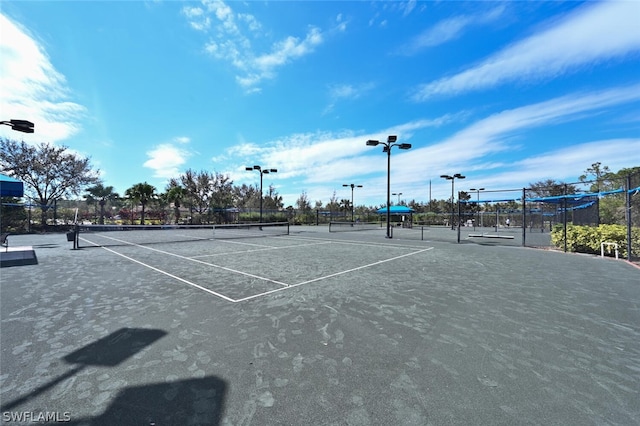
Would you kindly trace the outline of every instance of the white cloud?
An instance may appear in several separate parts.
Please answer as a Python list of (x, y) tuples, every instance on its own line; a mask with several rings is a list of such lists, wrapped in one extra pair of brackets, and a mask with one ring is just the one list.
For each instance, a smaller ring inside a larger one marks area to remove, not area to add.
[(624, 56), (630, 53), (640, 51), (640, 33), (637, 22), (640, 15), (640, 1), (613, 1), (587, 5), (543, 31), (510, 46), (490, 57), (480, 64), (461, 73), (420, 86), (414, 96), (416, 101), (423, 101), (437, 94), (455, 94), (468, 91), (490, 88), (508, 82), (547, 78), (572, 72), (581, 67)]
[(347, 84), (337, 84), (329, 86), (329, 95), (332, 100), (349, 99), (357, 99), (366, 93), (369, 92), (375, 88), (375, 84), (371, 83), (362, 83), (357, 85)]
[(416, 5), (417, 1), (418, 0), (410, 0), (407, 2), (402, 4), (400, 8), (404, 9), (403, 14), (403, 16), (407, 16), (412, 12)]
[(192, 28), (199, 31), (205, 31), (209, 29), (211, 24), (211, 21), (209, 17), (205, 15), (205, 11), (199, 7), (195, 7), (185, 6), (182, 10), (182, 12), (187, 18)]
[[(86, 112), (84, 107), (68, 100), (70, 96), (65, 77), (55, 69), (48, 57), (43, 46), (22, 27), (0, 13), (0, 49), (2, 56), (0, 63), (0, 111), (11, 119), (25, 119), (35, 123), (35, 133), (31, 135), (20, 133), (21, 138), (27, 142), (36, 140), (53, 142), (65, 140), (80, 131), (79, 120)], [(15, 137), (15, 131), (13, 136), (9, 127), (0, 126), (0, 136)]]
[[(310, 27), (303, 38), (292, 36), (288, 36), (272, 44), (269, 51), (261, 53), (252, 45), (252, 40), (264, 38), (266, 34), (261, 34), (262, 24), (252, 15), (244, 13), (235, 13), (230, 6), (219, 0), (203, 0), (206, 10), (190, 7), (184, 7), (182, 12), (193, 28), (206, 32), (211, 37), (205, 46), (205, 50), (217, 59), (226, 61), (233, 65), (239, 72), (235, 77), (236, 81), (248, 93), (255, 93), (261, 91), (259, 84), (265, 80), (276, 78), (278, 69), (290, 63), (295, 60), (313, 52), (315, 48), (324, 42), (324, 34), (318, 27)], [(345, 31), (346, 24), (339, 15), (335, 31)], [(218, 25), (211, 25), (210, 17), (216, 21)]]
[(467, 169), (477, 162), (485, 162), (487, 156), (514, 148), (511, 144), (512, 140), (527, 130), (567, 122), (578, 118), (582, 119), (597, 114), (606, 108), (640, 100), (640, 84), (597, 92), (580, 94), (576, 93), (547, 101), (497, 113), (474, 123), (435, 145), (416, 150), (416, 160), (408, 160), (411, 164), (406, 170), (416, 171), (424, 167), (424, 162), (418, 158), (426, 159), (429, 167), (436, 170), (436, 174), (451, 172), (446, 169), (459, 168), (463, 163)]
[(253, 60), (256, 67), (266, 73), (271, 73), (274, 68), (286, 64), (289, 60), (303, 56), (312, 51), (315, 46), (319, 45), (322, 41), (322, 35), (319, 29), (315, 28), (311, 28), (307, 34), (304, 40), (299, 40), (298, 38), (290, 36), (285, 39), (274, 44), (271, 53), (260, 55)]
[[(181, 170), (180, 166), (186, 163), (191, 154), (188, 150), (180, 148), (171, 143), (167, 143), (158, 145), (146, 153), (149, 158), (142, 166), (154, 170), (154, 177), (167, 179), (180, 176)], [(178, 144), (183, 145), (189, 142), (188, 138), (181, 137), (174, 141)]]
[[(244, 169), (255, 164), (279, 170), (277, 174), (269, 175), (264, 185), (288, 182), (280, 192), (291, 205), (304, 187), (314, 200), (328, 201), (333, 191), (343, 183), (366, 184), (359, 192), (358, 199), (369, 204), (381, 203), (381, 189), (386, 187), (386, 158), (380, 147), (372, 148), (365, 145), (367, 139), (386, 140), (387, 135), (396, 134), (401, 142), (414, 143), (410, 151), (392, 150), (392, 191), (403, 191), (408, 198), (426, 200), (429, 189), (429, 179), (433, 179), (433, 198), (446, 198), (450, 196), (450, 183), (440, 182), (439, 175), (459, 172), (469, 175), (460, 190), (468, 187), (505, 188), (518, 188), (546, 178), (569, 181), (575, 180), (592, 162), (600, 161), (614, 170), (640, 164), (640, 139), (576, 140), (571, 147), (539, 152), (532, 150), (521, 156), (521, 160), (511, 161), (513, 150), (520, 150), (519, 141), (534, 130), (588, 118), (614, 107), (640, 101), (640, 84), (595, 92), (573, 93), (541, 102), (495, 113), (473, 122), (460, 130), (427, 146), (418, 142), (425, 130), (468, 121), (470, 116), (469, 111), (406, 122), (367, 134), (356, 131), (302, 133), (260, 144), (244, 141), (220, 154), (228, 164), (227, 170), (218, 170), (237, 183), (255, 184), (256, 176)], [(148, 155), (152, 157), (145, 166), (164, 171), (156, 176), (167, 177), (177, 173), (187, 156), (171, 149), (181, 149), (175, 143), (167, 147), (159, 147)], [(352, 90), (345, 88), (339, 93), (348, 94)]]
[[(574, 170), (585, 169), (588, 165), (599, 162), (615, 171), (630, 163), (640, 164), (640, 138), (627, 138), (621, 139), (599, 140), (562, 148), (548, 153), (519, 161), (514, 164), (514, 168), (522, 168), (526, 173), (545, 171), (550, 175), (541, 178), (564, 178), (567, 170)], [(577, 178), (574, 174), (573, 179)]]
[(485, 13), (477, 15), (461, 15), (440, 21), (432, 27), (427, 29), (417, 36), (412, 39), (407, 45), (403, 46), (398, 49), (398, 54), (405, 55), (413, 55), (426, 48), (440, 45), (452, 40), (460, 38), (469, 27), (473, 26), (484, 25), (494, 22), (503, 15), (506, 7), (503, 3)]
[[(517, 140), (532, 130), (590, 117), (614, 106), (640, 101), (640, 84), (591, 93), (575, 93), (538, 103), (496, 113), (474, 122), (448, 137), (427, 146), (414, 145), (410, 151), (392, 150), (392, 180), (394, 188), (400, 188), (409, 197), (419, 197), (411, 194), (423, 194), (422, 200), (427, 199), (429, 179), (433, 178), (433, 197), (446, 198), (450, 196), (450, 186), (436, 178), (440, 175), (459, 172), (479, 176), (491, 175), (474, 181), (469, 178), (464, 185), (481, 186), (489, 188), (518, 188), (546, 178), (575, 180), (584, 169), (594, 162), (601, 161), (613, 170), (640, 163), (640, 141), (636, 139), (617, 139), (585, 142), (531, 156), (527, 159), (506, 163), (502, 154), (518, 149)], [(256, 164), (279, 169), (279, 174), (268, 177), (270, 181), (292, 178), (298, 188), (305, 187), (315, 199), (328, 200), (337, 184), (366, 180), (367, 186), (360, 191), (360, 199), (378, 199), (381, 189), (386, 186), (386, 161), (380, 147), (372, 148), (365, 145), (367, 139), (386, 140), (386, 135), (397, 134), (399, 141), (411, 143), (415, 132), (469, 119), (468, 113), (463, 111), (457, 114), (407, 122), (369, 134), (346, 132), (342, 134), (320, 133), (300, 134), (262, 145), (244, 143), (228, 153), (228, 157), (238, 159), (238, 168), (230, 173), (233, 179), (239, 181), (251, 181), (241, 166)]]
[(343, 100), (354, 100), (361, 97), (375, 88), (375, 84), (370, 82), (368, 83), (362, 83), (357, 85), (347, 84), (333, 84), (328, 86), (330, 102), (323, 112), (323, 114), (327, 114), (334, 109), (336, 103)]

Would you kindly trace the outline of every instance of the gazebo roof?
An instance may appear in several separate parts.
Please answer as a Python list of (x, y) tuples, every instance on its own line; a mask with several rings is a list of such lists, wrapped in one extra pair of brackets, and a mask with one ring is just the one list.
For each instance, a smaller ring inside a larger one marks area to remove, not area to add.
[[(411, 208), (406, 206), (400, 205), (390, 206), (389, 213), (392, 214), (409, 214), (414, 212), (415, 211)], [(387, 212), (387, 208), (385, 207), (378, 210), (377, 211), (378, 214), (386, 214)]]

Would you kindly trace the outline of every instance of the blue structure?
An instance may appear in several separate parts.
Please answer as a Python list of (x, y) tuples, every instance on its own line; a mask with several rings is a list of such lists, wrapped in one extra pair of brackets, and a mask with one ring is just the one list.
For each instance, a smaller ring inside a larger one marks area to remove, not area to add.
[[(390, 207), (389, 212), (390, 216), (390, 222), (402, 222), (401, 226), (406, 227), (412, 227), (414, 210), (409, 207), (401, 205), (395, 205)], [(377, 214), (383, 215), (387, 215), (387, 208), (385, 207), (377, 210)], [(404, 216), (409, 215), (408, 220), (404, 220)]]
[(8, 176), (0, 174), (0, 197), (24, 197), (24, 189), (23, 182)]
[[(400, 205), (394, 205), (396, 206), (391, 206), (389, 210), (389, 213), (393, 215), (398, 215), (411, 214), (415, 211), (411, 208), (406, 206)], [(379, 214), (385, 214), (387, 213), (387, 209), (385, 206), (384, 208), (378, 209), (377, 212)]]

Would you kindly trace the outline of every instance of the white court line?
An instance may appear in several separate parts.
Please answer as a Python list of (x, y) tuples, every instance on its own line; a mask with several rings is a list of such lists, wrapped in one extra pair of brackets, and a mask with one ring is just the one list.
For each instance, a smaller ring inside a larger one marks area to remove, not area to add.
[(213, 240), (218, 241), (222, 243), (234, 244), (239, 245), (244, 245), (260, 247), (276, 247), (264, 244), (249, 243), (238, 241), (234, 241), (222, 239), (215, 239)]
[[(260, 280), (269, 282), (280, 285), (286, 287), (289, 285), (282, 282), (259, 276), (241, 271), (235, 270), (230, 268), (215, 264), (202, 261), (197, 259), (193, 259), (188, 257), (173, 253), (165, 251), (142, 245), (136, 244), (121, 240), (111, 237), (104, 237), (110, 239), (124, 243), (133, 246), (180, 258), (186, 260), (202, 264), (216, 268), (246, 276)], [(98, 245), (84, 239), (83, 240), (95, 245)], [(114, 252), (112, 249), (108, 251)], [(102, 248), (107, 248), (99, 246)], [(145, 264), (140, 262), (138, 263)]]
[[(228, 297), (222, 294), (208, 289), (184, 279), (154, 267), (150, 265), (132, 258), (121, 253), (115, 251), (106, 247), (97, 246), (112, 253), (138, 264), (153, 270), (169, 277), (177, 280), (188, 285), (204, 291), (228, 301), (236, 303), (238, 301)], [(89, 241), (85, 240), (87, 242), (96, 245)]]
[(234, 300), (234, 302), (241, 302), (263, 296), (280, 291), (289, 289), (311, 283), (338, 276), (381, 264), (417, 254), (431, 250), (435, 247), (430, 247), (428, 248), (419, 250), (414, 252), (375, 262), (365, 265), (317, 278), (299, 283), (290, 285), (285, 288), (276, 289), (266, 292)]
[(352, 240), (337, 240), (324, 238), (314, 237), (296, 237), (288, 236), (287, 239), (297, 239), (317, 241), (329, 241), (335, 243), (351, 245), (360, 245), (376, 247), (387, 247), (391, 248), (412, 249), (416, 249), (420, 250), (424, 248), (424, 246), (416, 246), (396, 244), (382, 243), (371, 242), (367, 242)]
[[(284, 287), (238, 299), (233, 299), (224, 295), (195, 284), (125, 255), (104, 247), (82, 238), (85, 241), (99, 247), (146, 267), (184, 283), (231, 302), (235, 303), (249, 300), (264, 296), (280, 291), (314, 282), (331, 278), (402, 258), (410, 256), (434, 249), (434, 247), (423, 248), (412, 246), (404, 246), (391, 244), (371, 243), (364, 243), (350, 240), (342, 241), (311, 237), (307, 238), (303, 237), (296, 237), (301, 240), (322, 241), (324, 242), (319, 244), (341, 243), (354, 245), (379, 246), (408, 249), (412, 247), (419, 250), (412, 252), (347, 270), (291, 285), (277, 281), (214, 264), (153, 248), (120, 240), (112, 237), (104, 237), (130, 245), (180, 258), (213, 267), (281, 285)], [(289, 246), (292, 248), (299, 247), (300, 245)]]
[(230, 255), (250, 253), (257, 252), (283, 249), (303, 247), (331, 244), (331, 242), (322, 242), (307, 244), (299, 244), (284, 246), (275, 247), (273, 246), (264, 247), (260, 249), (228, 252), (203, 255), (193, 256), (189, 257), (192, 259), (196, 259), (200, 258)]

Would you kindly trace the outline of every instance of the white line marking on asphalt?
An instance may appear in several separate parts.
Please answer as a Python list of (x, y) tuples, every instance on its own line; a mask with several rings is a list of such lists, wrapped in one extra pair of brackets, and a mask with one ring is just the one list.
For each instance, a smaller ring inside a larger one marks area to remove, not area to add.
[(240, 302), (249, 300), (274, 293), (280, 291), (292, 288), (338, 276), (381, 264), (399, 259), (428, 251), (433, 249), (433, 247), (428, 248), (409, 253), (378, 261), (365, 265), (347, 270), (335, 273), (321, 277), (290, 285), (285, 288), (276, 289), (266, 292), (242, 298), (234, 300), (236, 302)]

